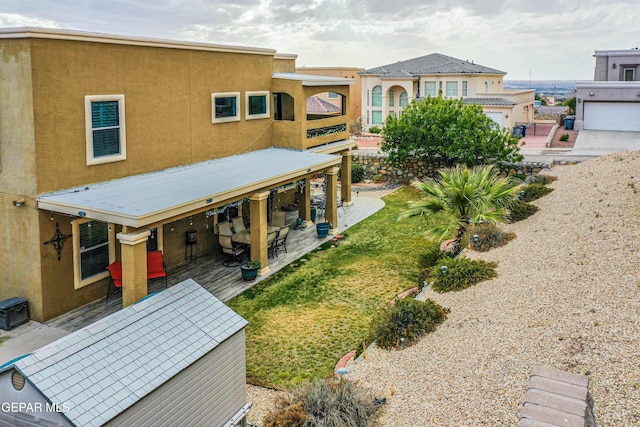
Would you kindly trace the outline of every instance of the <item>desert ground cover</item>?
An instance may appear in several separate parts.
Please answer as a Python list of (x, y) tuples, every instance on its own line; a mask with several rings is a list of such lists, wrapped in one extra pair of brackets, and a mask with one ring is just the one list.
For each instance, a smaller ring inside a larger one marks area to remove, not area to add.
[(613, 154), (573, 166), (556, 166), (549, 173), (559, 178), (549, 186), (556, 190), (533, 203), (541, 209), (527, 220), (500, 227), (518, 236), (505, 246), (484, 253), (465, 251), (464, 256), (497, 262), (498, 277), (459, 292), (441, 293), (427, 292), (425, 296), (452, 310), (446, 322), (415, 346), (399, 351), (373, 349), (351, 369), (348, 377), (376, 390), (376, 394), (389, 398), (380, 423), (385, 426), (511, 426), (517, 424), (530, 373), (535, 366), (545, 365), (588, 376), (595, 403), (594, 410), (600, 426), (640, 426), (640, 328), (638, 322), (640, 313), (640, 151)]

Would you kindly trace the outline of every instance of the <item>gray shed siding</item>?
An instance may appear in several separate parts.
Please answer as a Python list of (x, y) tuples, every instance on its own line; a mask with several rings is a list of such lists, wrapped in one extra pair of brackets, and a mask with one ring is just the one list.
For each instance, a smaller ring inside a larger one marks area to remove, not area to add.
[(45, 426), (50, 427), (69, 427), (73, 426), (63, 416), (56, 412), (46, 411), (47, 400), (42, 395), (31, 383), (25, 382), (24, 388), (19, 391), (15, 390), (11, 382), (12, 368), (0, 374), (0, 404), (6, 405), (10, 403), (26, 403), (31, 405), (31, 407), (37, 409), (33, 412), (12, 412), (11, 407), (7, 412), (4, 408), (0, 408), (0, 427), (16, 426), (31, 427)]
[(213, 350), (198, 360), (131, 407), (109, 422), (104, 426), (137, 426), (141, 427), (174, 426), (202, 426), (211, 427), (222, 426), (238, 411), (243, 407), (246, 401), (245, 335), (244, 328), (227, 339)]

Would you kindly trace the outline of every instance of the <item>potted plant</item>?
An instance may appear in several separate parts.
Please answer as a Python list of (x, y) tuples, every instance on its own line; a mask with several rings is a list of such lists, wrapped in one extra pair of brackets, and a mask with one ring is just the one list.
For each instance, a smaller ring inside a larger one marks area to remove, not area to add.
[(261, 262), (254, 260), (250, 260), (241, 265), (241, 270), (242, 276), (245, 281), (251, 281), (256, 279), (259, 270), (261, 266)]
[(330, 222), (326, 222), (320, 223), (320, 222), (316, 224), (316, 228), (317, 234), (319, 238), (323, 238), (327, 236), (330, 228), (331, 228), (332, 224)]

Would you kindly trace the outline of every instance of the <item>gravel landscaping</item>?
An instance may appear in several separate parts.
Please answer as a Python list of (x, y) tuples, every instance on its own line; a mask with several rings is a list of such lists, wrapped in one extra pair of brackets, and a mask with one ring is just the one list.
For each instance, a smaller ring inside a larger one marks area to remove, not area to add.
[(427, 292), (428, 297), (451, 310), (446, 323), (413, 347), (400, 351), (371, 350), (348, 375), (389, 398), (381, 424), (385, 426), (512, 426), (517, 424), (531, 371), (537, 365), (547, 365), (590, 377), (589, 388), (595, 400), (594, 410), (600, 426), (640, 426), (640, 354), (638, 318), (640, 314), (640, 151), (613, 154), (573, 166), (554, 167), (550, 174), (559, 177), (551, 186), (555, 191), (534, 203), (542, 209), (527, 220), (501, 227), (517, 234), (517, 238), (505, 246), (485, 253), (465, 251), (467, 257), (498, 262), (498, 277), (460, 292), (442, 294)]
[[(594, 410), (599, 426), (640, 426), (640, 329), (638, 323), (640, 305), (640, 152), (623, 152), (571, 166), (556, 166), (548, 173), (559, 178), (549, 186), (556, 190), (533, 203), (542, 209), (534, 215), (518, 223), (500, 226), (503, 230), (516, 233), (517, 237), (505, 246), (483, 253), (465, 251), (464, 256), (498, 262), (498, 277), (459, 292), (440, 294), (428, 290), (425, 295), (450, 310), (447, 321), (413, 347), (398, 352), (371, 348), (364, 358), (349, 366), (347, 377), (375, 390), (377, 397), (387, 397), (387, 403), (380, 422), (384, 426), (515, 426), (518, 421), (530, 374), (535, 366), (546, 365), (590, 377), (589, 388), (595, 400)], [(272, 405), (274, 392), (250, 386), (249, 400), (256, 402), (249, 421), (257, 422)]]

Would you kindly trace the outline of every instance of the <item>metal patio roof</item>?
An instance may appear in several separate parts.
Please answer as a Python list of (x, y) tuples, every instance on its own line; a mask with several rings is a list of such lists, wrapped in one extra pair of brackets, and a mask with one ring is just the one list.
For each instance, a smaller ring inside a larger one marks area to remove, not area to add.
[(251, 152), (114, 180), (42, 194), (36, 200), (39, 209), (95, 219), (138, 228), (209, 206), (236, 199), (248, 193), (269, 188), (288, 181), (292, 182), (309, 174), (322, 171), (341, 162), (341, 156), (281, 148), (270, 148)]

